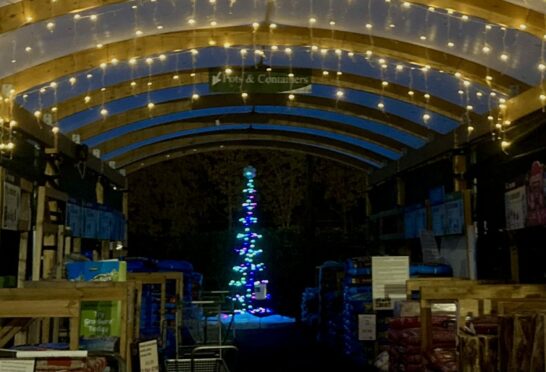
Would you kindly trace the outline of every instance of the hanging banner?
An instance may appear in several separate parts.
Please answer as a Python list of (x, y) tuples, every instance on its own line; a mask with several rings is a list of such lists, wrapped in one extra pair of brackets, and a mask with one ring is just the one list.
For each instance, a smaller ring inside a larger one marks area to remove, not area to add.
[(2, 229), (16, 231), (18, 227), (20, 208), (21, 191), (20, 187), (19, 187), (7, 182), (4, 182), (4, 189), (2, 221)]
[(544, 165), (537, 161), (532, 164), (531, 170), (529, 174), (527, 186), (527, 226), (546, 225), (546, 220), (545, 183), (544, 178)]
[(526, 209), (527, 205), (526, 200), (526, 190), (525, 186), (521, 186), (517, 188), (512, 190), (505, 193), (505, 207), (506, 229), (511, 230), (521, 229), (525, 227), (526, 219)]
[(288, 92), (311, 93), (311, 70), (305, 69), (295, 69), (291, 70), (275, 69), (269, 72), (264, 69), (250, 69), (246, 70), (238, 69), (233, 69), (228, 73), (223, 69), (209, 69), (209, 88), (211, 92), (218, 93), (238, 93), (242, 92), (251, 93), (284, 93)]

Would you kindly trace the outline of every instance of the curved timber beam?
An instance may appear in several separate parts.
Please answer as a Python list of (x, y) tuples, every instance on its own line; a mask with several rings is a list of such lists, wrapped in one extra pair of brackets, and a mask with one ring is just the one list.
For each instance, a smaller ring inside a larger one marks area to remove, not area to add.
[[(173, 51), (205, 48), (212, 44), (219, 45), (228, 44), (232, 45), (287, 46), (306, 46), (315, 45), (320, 48), (337, 49), (360, 53), (370, 50), (379, 55), (428, 66), (451, 73), (459, 72), (467, 79), (491, 86), (504, 93), (508, 93), (515, 87), (519, 87), (521, 91), (528, 89), (528, 85), (516, 79), (477, 63), (441, 51), (391, 39), (376, 36), (371, 39), (366, 35), (355, 33), (314, 28), (312, 37), (306, 27), (280, 26), (273, 32), (261, 30), (254, 32), (247, 25), (221, 28), (184, 31), (151, 35), (104, 45), (101, 49), (93, 48), (61, 57), (27, 69), (1, 79), (0, 84), (11, 84), (17, 94), (34, 87), (42, 85), (79, 72), (97, 68), (103, 63), (108, 63), (114, 58), (120, 60), (128, 60), (134, 57), (144, 57)], [(490, 76), (493, 80), (487, 81), (486, 76)]]
[(506, 1), (500, 0), (409, 0), (410, 3), (419, 4), (427, 7), (431, 6), (436, 8), (451, 9), (466, 15), (478, 17), (489, 23), (507, 26), (514, 29), (520, 29), (520, 25), (526, 25), (525, 31), (541, 39), (546, 35), (546, 25), (545, 21), (546, 5), (543, 13)]
[(0, 7), (0, 33), (3, 33), (15, 30), (26, 25), (65, 15), (69, 13), (74, 13), (107, 5), (124, 2), (127, 0), (75, 0), (58, 2), (57, 0), (24, 0)]
[(319, 147), (309, 146), (302, 144), (287, 143), (264, 140), (252, 140), (238, 140), (219, 142), (213, 142), (209, 143), (205, 142), (187, 148), (175, 149), (169, 152), (145, 158), (140, 162), (132, 163), (124, 167), (127, 174), (130, 174), (160, 163), (187, 156), (211, 152), (241, 150), (258, 150), (285, 151), (310, 155), (326, 159), (354, 168), (359, 171), (363, 171), (369, 174), (372, 169), (363, 162), (342, 154), (326, 150)]
[[(275, 94), (251, 94), (247, 99), (243, 99), (240, 94), (214, 94), (201, 97), (195, 101), (189, 98), (173, 101), (168, 101), (154, 106), (153, 110), (143, 107), (127, 111), (117, 115), (113, 115), (105, 119), (90, 123), (72, 132), (79, 134), (83, 141), (108, 131), (128, 125), (135, 122), (141, 121), (146, 118), (156, 117), (186, 111), (221, 107), (238, 106), (287, 106), (286, 96)], [(432, 131), (426, 127), (409, 120), (371, 108), (351, 103), (318, 97), (300, 95), (293, 101), (288, 102), (288, 106), (292, 107), (330, 111), (340, 114), (371, 121), (391, 127), (426, 141), (431, 137)]]
[(208, 116), (156, 125), (122, 135), (118, 137), (110, 139), (95, 147), (105, 154), (127, 146), (156, 137), (186, 130), (191, 130), (236, 124), (251, 124), (256, 127), (260, 125), (279, 125), (316, 130), (326, 131), (336, 134), (354, 138), (358, 140), (363, 140), (375, 144), (395, 153), (402, 154), (406, 148), (403, 144), (392, 139), (354, 126), (333, 121), (321, 120), (313, 118), (280, 114), (262, 114), (253, 113), (249, 114), (238, 114), (218, 115)]
[(315, 136), (306, 134), (285, 132), (272, 130), (260, 131), (249, 129), (247, 130), (234, 130), (224, 133), (205, 133), (160, 141), (131, 150), (120, 155), (110, 159), (116, 161), (116, 168), (123, 168), (133, 163), (139, 163), (150, 157), (169, 153), (175, 150), (187, 147), (192, 148), (203, 143), (210, 143), (240, 141), (254, 141), (259, 140), (264, 141), (289, 143), (293, 144), (323, 148), (336, 153), (344, 154), (355, 159), (361, 159), (362, 162), (373, 166), (369, 169), (376, 169), (382, 167), (387, 159), (362, 148), (335, 140)]
[[(387, 87), (382, 87), (382, 81), (378, 79), (351, 74), (336, 75), (337, 71), (328, 71), (328, 76), (323, 75), (323, 70), (314, 69), (312, 73), (312, 83), (338, 87), (342, 89), (349, 89), (371, 93), (408, 103), (441, 115), (453, 120), (458, 121), (464, 116), (468, 114), (473, 122), (477, 123), (485, 121), (482, 116), (473, 112), (469, 112), (463, 107), (437, 97), (431, 96), (428, 100), (424, 98), (426, 93), (413, 89), (415, 95), (411, 96), (407, 93), (411, 88), (391, 82)], [(109, 87), (105, 91), (95, 90), (57, 104), (57, 120), (61, 120), (66, 117), (85, 110), (98, 102), (109, 102), (136, 95), (158, 90), (196, 84), (205, 84), (209, 82), (209, 76), (208, 69), (200, 69), (195, 71), (195, 76), (189, 76), (194, 70), (185, 70), (176, 72), (177, 79), (173, 79), (173, 73), (168, 73), (131, 80), (135, 83), (134, 87), (126, 81)], [(89, 96), (89, 104), (84, 101), (85, 96)], [(218, 66), (219, 70), (225, 66)]]
[[(524, 23), (528, 26), (527, 31), (541, 39), (546, 32), (543, 14), (525, 7), (502, 0), (410, 0), (411, 3), (427, 6), (433, 6), (437, 8), (450, 9), (472, 16), (480, 18), (489, 23), (503, 25), (517, 29)], [(103, 6), (125, 2), (127, 0), (75, 0), (58, 2), (54, 0), (22, 0), (22, 1), (0, 7), (0, 33), (12, 31), (29, 24), (60, 16), (85, 10), (99, 8)]]

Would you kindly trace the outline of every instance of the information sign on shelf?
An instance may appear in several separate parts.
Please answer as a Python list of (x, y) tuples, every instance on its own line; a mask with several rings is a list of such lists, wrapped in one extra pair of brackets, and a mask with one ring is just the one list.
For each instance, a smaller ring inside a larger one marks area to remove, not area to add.
[(139, 343), (139, 350), (140, 372), (159, 372), (159, 364), (158, 353), (157, 340), (148, 341)]
[(372, 341), (376, 340), (376, 314), (358, 314), (358, 337), (359, 341)]
[[(374, 309), (392, 309), (394, 305), (393, 300), (402, 300), (406, 298), (405, 286), (406, 282), (409, 278), (409, 256), (378, 256), (372, 258), (372, 288), (374, 303)], [(389, 299), (390, 303), (384, 303), (383, 299)]]

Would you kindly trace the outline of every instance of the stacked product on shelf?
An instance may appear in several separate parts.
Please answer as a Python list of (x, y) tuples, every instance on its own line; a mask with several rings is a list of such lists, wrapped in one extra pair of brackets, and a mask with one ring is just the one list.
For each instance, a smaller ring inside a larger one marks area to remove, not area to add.
[(441, 308), (433, 312), (432, 321), (432, 350), (427, 355), (426, 361), (421, 352), (421, 329), (419, 303), (415, 301), (401, 301), (395, 311), (395, 316), (389, 323), (388, 337), (390, 342), (389, 351), (389, 364), (392, 371), (402, 370), (407, 371), (424, 371), (425, 367), (432, 371), (451, 371), (456, 365), (454, 359), (456, 343), (456, 318), (454, 313)]
[(141, 299), (140, 337), (144, 339), (162, 338), (164, 332), (165, 345), (161, 345), (161, 352), (168, 357), (174, 357), (176, 354), (176, 336), (178, 331), (177, 318), (177, 313), (181, 305), (182, 300), (186, 306), (192, 301), (192, 286), (195, 280), (199, 281), (201, 277), (199, 273), (194, 273), (192, 264), (186, 261), (176, 260), (154, 260), (140, 257), (128, 259), (128, 272), (145, 273), (178, 272), (183, 273), (183, 298), (178, 298), (177, 293), (176, 282), (172, 280), (167, 280), (166, 285), (164, 318), (166, 323), (161, 325), (161, 285), (149, 283), (143, 286)]
[(359, 327), (358, 323), (360, 314), (374, 314), (373, 305), (371, 279), (371, 268), (368, 260), (359, 257), (346, 260), (346, 264), (343, 293), (343, 325), (344, 329), (343, 338), (343, 344), (344, 354), (351, 359), (358, 365), (369, 365), (371, 362), (375, 353), (374, 340), (360, 341), (358, 331)]
[(343, 301), (342, 286), (342, 282), (344, 275), (344, 265), (338, 262), (332, 261), (328, 261), (319, 267), (319, 319), (318, 340), (327, 344), (330, 348), (341, 351), (343, 334), (342, 313)]
[(318, 311), (319, 293), (318, 288), (314, 287), (307, 287), (302, 294), (301, 311), (301, 322), (306, 326), (312, 329), (316, 328), (318, 321)]

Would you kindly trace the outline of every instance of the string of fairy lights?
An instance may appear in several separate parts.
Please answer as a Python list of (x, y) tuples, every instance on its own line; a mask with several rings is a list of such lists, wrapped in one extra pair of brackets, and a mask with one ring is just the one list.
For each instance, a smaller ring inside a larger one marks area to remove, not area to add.
[[(253, 45), (245, 46), (234, 45), (229, 41), (222, 42), (226, 53), (224, 72), (230, 74), (234, 67), (227, 51), (237, 50), (241, 56), (242, 68), (265, 58), (269, 61), (269, 71), (275, 69), (275, 56), (282, 53), (289, 59), (288, 68), (292, 71), (296, 53), (305, 53), (324, 60), (333, 55), (337, 57), (337, 78), (342, 75), (347, 63), (356, 63), (361, 56), (378, 68), (381, 85), (376, 109), (389, 113), (389, 108), (385, 98), (389, 85), (393, 83), (391, 72), (409, 75), (408, 96), (410, 101), (415, 99), (418, 90), (413, 85), (415, 74), (421, 74), (424, 81), (424, 99), (426, 104), (423, 108), (422, 121), (425, 126), (435, 117), (435, 107), (428, 104), (432, 96), (429, 89), (429, 76), (432, 70), (458, 82), (459, 105), (467, 111), (460, 119), (470, 135), (480, 123), (473, 122), (470, 113), (474, 113), (474, 101), (486, 99), (490, 114), (487, 118), (493, 139), (500, 141), (503, 149), (510, 145), (505, 134), (511, 124), (508, 113), (508, 95), (494, 88), (494, 76), (489, 72), (479, 81), (459, 71), (445, 71), (439, 66), (433, 66), (416, 61), (403, 61), (387, 57), (382, 50), (376, 50), (374, 42), (378, 30), (392, 33), (396, 40), (396, 30), (403, 26), (394, 21), (393, 12), (411, 12), (413, 8), (426, 12), (423, 29), (414, 43), (434, 49), (457, 50), (457, 33), (468, 24), (479, 24), (483, 29), (483, 44), (480, 51), (484, 58), (494, 58), (507, 66), (506, 73), (514, 58), (506, 42), (507, 32), (515, 30), (504, 25), (488, 23), (482, 19), (448, 9), (443, 9), (397, 0), (368, 0), (368, 14), (363, 21), (361, 29), (355, 31), (368, 36), (370, 47), (365, 50), (353, 50), (324, 48), (319, 45), (291, 46), (271, 45), (266, 48), (256, 44), (256, 34), (265, 29), (272, 34), (283, 25), (272, 22), (251, 21), (248, 29), (253, 37)], [(59, 89), (68, 89), (80, 84), (87, 84), (88, 90), (82, 98), (85, 107), (100, 107), (99, 113), (106, 121), (109, 116), (107, 93), (109, 82), (105, 79), (107, 70), (118, 65), (125, 65), (131, 69), (131, 77), (143, 63), (148, 66), (147, 96), (153, 91), (154, 66), (189, 53), (192, 57), (192, 70), (189, 77), (195, 77), (199, 64), (199, 49), (166, 51), (162, 54), (147, 56), (135, 56), (125, 60), (112, 56), (81, 75), (63, 77), (39, 87), (23, 92), (18, 92), (12, 88), (9, 92), (2, 91), (0, 110), (1, 118), (0, 151), (13, 151), (12, 132), (17, 123), (12, 119), (12, 107), (16, 100), (25, 103), (32, 99), (38, 100), (35, 117), (50, 124), (54, 133), (59, 131), (58, 114), (60, 102), (56, 98)], [(187, 18), (181, 22), (191, 29), (205, 28), (211, 31), (209, 46), (220, 46), (222, 38), (214, 33), (216, 29), (223, 26), (226, 14), (218, 14), (221, 4), (227, 3), (229, 15), (238, 6), (244, 6), (245, 0), (191, 0)], [(145, 7), (152, 3), (159, 4), (164, 0), (141, 0), (125, 2), (131, 8), (135, 39), (172, 30), (172, 25), (163, 24), (160, 16), (153, 14), (153, 30), (142, 21), (150, 12)], [(96, 49), (102, 49), (111, 42), (101, 32), (101, 20), (109, 14), (124, 15), (126, 7), (103, 7), (70, 15), (74, 21), (74, 33), (81, 22), (90, 22), (93, 26)], [(329, 11), (325, 14), (317, 14), (317, 1), (308, 0), (309, 15), (306, 24), (312, 39), (315, 29), (330, 29), (334, 41), (336, 31), (341, 28), (343, 20), (335, 19), (337, 3), (329, 2)], [(445, 46), (436, 45), (428, 17), (434, 14), (444, 16), (447, 32), (447, 42)], [(544, 78), (546, 70), (545, 54), (546, 34), (541, 40), (540, 60), (536, 61), (536, 72), (539, 76), (541, 91), (537, 98), (544, 108), (546, 101)], [(35, 45), (18, 45), (12, 49), (13, 56), (11, 63), (18, 64), (16, 54), (20, 56), (19, 49), (24, 48), (24, 54), (30, 58), (34, 55)], [(387, 15), (379, 25), (373, 17), (374, 5), (383, 2), (387, 4)], [(99, 103), (93, 98), (91, 81), (98, 76), (102, 79), (102, 96)], [(58, 32), (56, 18), (43, 21), (45, 32), (52, 33)], [(54, 94), (53, 106), (41, 105), (44, 94)], [(339, 84), (333, 99), (341, 100), (345, 99), (345, 92)], [(200, 98), (196, 82), (190, 99), (196, 101)], [(528, 33), (528, 26), (522, 22), (517, 28), (517, 32)], [(493, 39), (493, 30), (502, 32), (501, 43)], [(152, 115), (156, 104), (150, 98), (146, 104)], [(181, 73), (177, 66), (172, 76), (173, 80), (180, 80)], [(287, 97), (287, 104), (297, 99), (297, 94), (289, 93)], [(249, 97), (249, 92), (240, 91), (241, 99), (245, 102)], [(52, 0), (52, 15), (56, 6), (61, 6), (62, 1)], [(26, 22), (33, 23), (33, 15), (25, 12)], [(136, 88), (136, 79), (131, 78), (128, 84)], [(327, 76), (333, 72), (323, 68), (322, 75)], [(208, 7), (206, 18), (202, 16), (204, 7)], [(348, 0), (347, 7), (354, 3)]]

